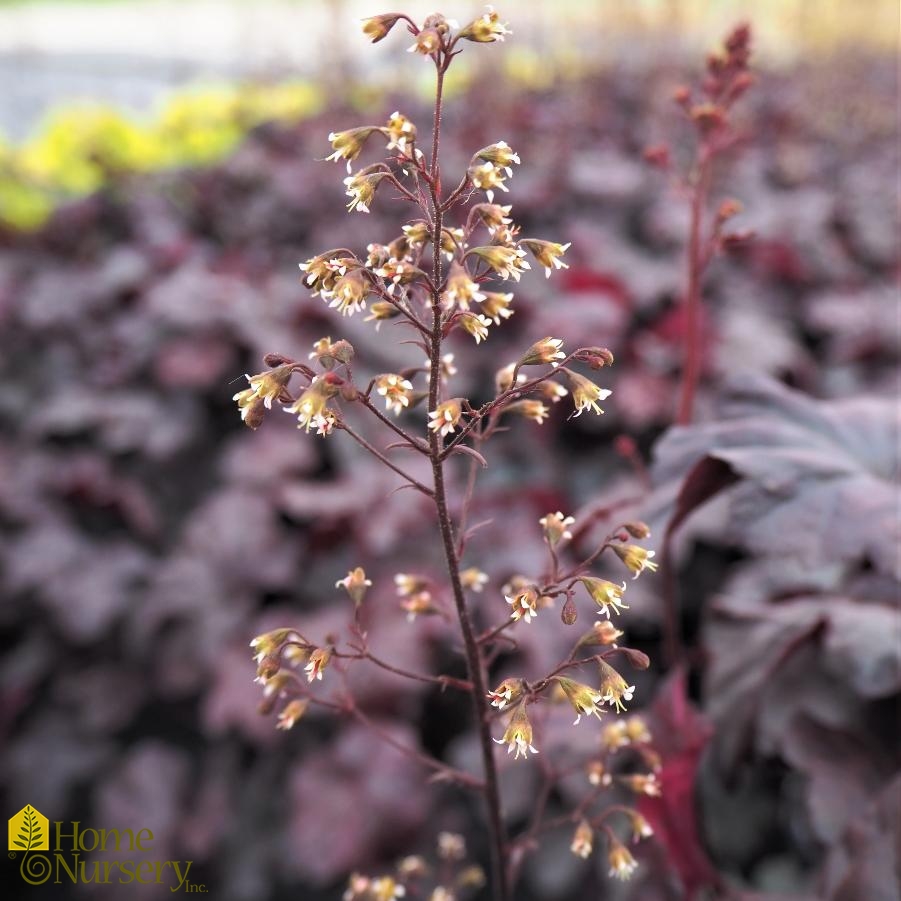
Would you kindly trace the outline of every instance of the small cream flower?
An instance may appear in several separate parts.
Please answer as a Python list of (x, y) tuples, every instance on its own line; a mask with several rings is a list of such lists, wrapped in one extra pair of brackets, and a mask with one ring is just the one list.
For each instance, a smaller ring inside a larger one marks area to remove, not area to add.
[(637, 545), (623, 545), (615, 544), (612, 548), (629, 570), (633, 572), (636, 579), (644, 570), (657, 571), (658, 565), (650, 560), (655, 556), (655, 551), (649, 551)]
[(488, 575), (477, 568), (471, 567), (460, 572), (460, 577), (463, 587), (480, 594), (489, 580)]
[(565, 359), (566, 355), (562, 348), (564, 339), (545, 337), (531, 346), (520, 360), (520, 366), (549, 364), (556, 368), (559, 360)]
[(612, 784), (612, 778), (601, 761), (596, 760), (590, 762), (586, 768), (586, 772), (589, 783), (593, 786), (597, 787), (602, 785), (607, 786)]
[(353, 601), (355, 605), (359, 605), (363, 600), (367, 589), (372, 586), (372, 581), (367, 578), (364, 570), (360, 567), (358, 567), (348, 572), (346, 577), (336, 582), (336, 588), (344, 588)]
[(401, 608), (407, 613), (406, 620), (412, 624), (418, 615), (430, 615), (439, 612), (433, 603), (431, 593), (427, 590), (422, 590), (404, 597), (400, 603)]
[(447, 285), (443, 297), (445, 308), (450, 309), (456, 307), (462, 310), (469, 310), (470, 303), (483, 301), (486, 295), (480, 291), (478, 283), (472, 280), (468, 271), (458, 263), (454, 262), (451, 266), (447, 281)]
[(605, 400), (612, 392), (608, 389), (603, 389), (587, 378), (577, 373), (567, 370), (566, 372), (572, 391), (576, 417), (586, 410), (592, 410), (599, 415), (604, 412), (596, 402)]
[(437, 432), (443, 437), (453, 432), (459, 423), (462, 413), (461, 399), (455, 398), (438, 405), (434, 411), (430, 411), (428, 415), (431, 420), (428, 425), (431, 430)]
[(538, 753), (537, 749), (532, 744), (532, 727), (525, 711), (525, 703), (520, 703), (514, 711), (502, 739), (494, 739), (495, 743), (508, 745), (508, 754), (515, 750), (515, 760), (520, 757), (527, 758), (529, 752)]
[(608, 855), (608, 861), (610, 866), (609, 875), (624, 881), (630, 878), (638, 865), (630, 851), (621, 842), (611, 835), (610, 838), (610, 849)]
[(489, 162), (473, 162), (470, 166), (467, 173), (470, 180), (474, 187), (479, 190), (484, 190), (489, 201), (493, 203), (494, 191), (497, 187), (506, 193), (510, 190), (505, 186), (506, 175), (502, 169)]
[(603, 711), (597, 706), (604, 701), (600, 692), (566, 677), (559, 676), (555, 679), (573, 707), (577, 715), (573, 725), (578, 725), (581, 720), (582, 716), (594, 716), (600, 719)]
[(558, 511), (555, 513), (549, 513), (538, 521), (543, 529), (546, 540), (551, 546), (555, 546), (562, 540), (568, 540), (572, 539), (572, 533), (567, 529), (576, 522), (572, 516), (565, 516), (562, 512)]
[(603, 660), (599, 660), (601, 676), (600, 692), (603, 700), (621, 712), (626, 709), (621, 700), (631, 701), (634, 691), (634, 686), (629, 686), (618, 672)]
[(434, 28), (425, 28), (418, 33), (415, 38), (414, 44), (408, 48), (408, 52), (414, 52), (426, 56), (436, 53), (441, 48), (441, 39), (438, 31)]
[(501, 23), (498, 15), (492, 5), (487, 5), (487, 11), (482, 16), (470, 23), (459, 33), (459, 37), (465, 39), (476, 42), (486, 42), (503, 41), (506, 36), (512, 34), (506, 23)]
[(537, 615), (538, 594), (533, 585), (529, 586), (510, 596), (505, 596), (506, 601), (512, 608), (511, 619), (516, 620), (524, 619), (527, 624)]
[(511, 225), (513, 220), (508, 216), (512, 208), (509, 204), (505, 206), (496, 204), (484, 203), (473, 207), (473, 211), (480, 219), (491, 234), (494, 234), (500, 228)]
[(615, 720), (605, 726), (601, 738), (602, 744), (607, 750), (614, 751), (627, 746), (631, 745), (631, 740), (628, 734), (626, 721), (620, 720)]
[(331, 657), (331, 651), (325, 648), (316, 648), (311, 654), (308, 662), (304, 669), (307, 674), (308, 683), (317, 680), (322, 680), (323, 676), (323, 671), (327, 667)]
[(622, 637), (625, 633), (608, 620), (595, 621), (592, 632), (592, 639), (598, 644), (616, 647), (617, 640)]
[(635, 811), (631, 811), (630, 815), (632, 822), (633, 838), (636, 842), (642, 839), (651, 837), (654, 833), (652, 828), (648, 822), (642, 815)]
[(305, 713), (310, 703), (308, 699), (302, 699), (298, 698), (291, 701), (283, 708), (278, 717), (276, 728), (282, 730), (290, 730)]
[(520, 158), (505, 141), (500, 141), (479, 150), (473, 157), (473, 161), (480, 160), (491, 164), (503, 170), (508, 177), (512, 177), (512, 164), (520, 164)]
[(523, 685), (522, 680), (517, 678), (507, 678), (492, 691), (488, 691), (487, 696), (491, 702), (491, 706), (495, 707), (502, 711), (505, 707), (515, 705), (522, 698)]
[(416, 129), (412, 122), (399, 112), (395, 111), (388, 120), (385, 131), (389, 139), (387, 146), (388, 150), (396, 148), (403, 154), (408, 154), (408, 144), (415, 141), (416, 135)]
[(411, 382), (396, 374), (382, 374), (375, 379), (376, 392), (385, 399), (386, 409), (398, 415), (410, 404), (413, 396), (413, 386)]
[(244, 374), (251, 387), (237, 394), (232, 399), (237, 400), (242, 411), (243, 419), (248, 405), (252, 400), (261, 400), (266, 409), (271, 409), (273, 400), (277, 400), (290, 379), (293, 371), (292, 365), (288, 364), (254, 375)]
[(548, 407), (539, 400), (529, 399), (525, 399), (509, 404), (504, 408), (504, 412), (517, 414), (541, 424), (547, 419), (550, 411)]
[(466, 253), (474, 255), (485, 262), (497, 275), (504, 279), (520, 280), (522, 272), (531, 269), (530, 265), (525, 258), (525, 252), (519, 248), (498, 244), (473, 247)]
[(594, 577), (584, 576), (580, 580), (603, 614), (609, 618), (612, 611), (617, 614), (622, 610), (630, 609), (622, 601), (622, 597), (627, 585), (624, 581), (621, 586), (606, 580)]
[(322, 377), (315, 378), (304, 392), (295, 400), (293, 404), (285, 408), (286, 412), (298, 415), (298, 428), (304, 428), (308, 433), (312, 426), (321, 427), (323, 419), (327, 419), (328, 415), (333, 415), (327, 407), (327, 402), (338, 394), (338, 386), (331, 381), (332, 375), (328, 374)]
[(368, 213), (377, 188), (380, 182), (389, 173), (381, 172), (366, 173), (361, 171), (356, 175), (351, 175), (344, 179), (344, 183), (347, 189), (346, 193), (351, 199), (347, 206), (348, 210)]
[(266, 657), (277, 656), (287, 641), (302, 642), (302, 636), (292, 628), (283, 627), (262, 634), (252, 639), (249, 645), (254, 652), (254, 659), (258, 664)]
[(568, 243), (563, 245), (557, 243), (536, 239), (522, 239), (519, 243), (527, 248), (533, 255), (538, 263), (544, 267), (547, 279), (552, 273), (553, 269), (569, 269), (568, 265), (560, 259), (572, 244)]
[(370, 289), (370, 285), (368, 280), (359, 269), (355, 269), (340, 278), (335, 284), (328, 307), (335, 308), (344, 316), (352, 316), (354, 312), (365, 310), (366, 305), (365, 301)]
[(327, 157), (327, 161), (339, 161), (343, 159), (347, 161), (347, 172), (351, 174), (351, 163), (359, 156), (371, 134), (379, 129), (373, 126), (365, 126), (338, 132), (331, 132), (328, 137), (334, 152)]
[(484, 315), (493, 320), (496, 325), (500, 325), (502, 319), (507, 319), (511, 317), (514, 312), (510, 307), (514, 295), (511, 293), (485, 292), (481, 304), (481, 308)]
[(637, 716), (633, 716), (627, 721), (626, 726), (627, 735), (632, 742), (636, 744), (646, 744), (652, 742), (652, 737), (647, 725), (643, 719)]
[(594, 836), (592, 827), (584, 818), (578, 825), (575, 831), (570, 847), (572, 853), (586, 860), (591, 855), (593, 848), (593, 840)]
[(384, 14), (366, 18), (362, 21), (362, 29), (365, 36), (373, 43), (380, 41), (387, 35), (401, 17), (399, 14)]

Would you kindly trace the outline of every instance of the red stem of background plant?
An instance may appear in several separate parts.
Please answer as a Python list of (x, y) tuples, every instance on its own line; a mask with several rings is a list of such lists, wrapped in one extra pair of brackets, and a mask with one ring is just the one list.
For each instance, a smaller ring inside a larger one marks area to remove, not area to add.
[[(488, 713), (485, 667), (480, 646), (475, 635), (460, 576), (454, 532), (447, 503), (442, 458), (442, 444), (438, 431), (432, 430), (428, 436), (434, 487), (434, 498), (449, 576), (464, 644), (469, 677), (473, 685), (472, 697), (481, 748), (484, 772), (484, 793), (488, 816), (492, 893), (493, 901), (510, 901), (506, 867), (506, 839), (502, 816), (499, 786)], [(429, 412), (434, 411), (439, 401), (442, 332), (440, 286), (442, 281), (442, 264), (440, 246), (443, 216), (440, 180), (439, 154), (443, 83), (449, 57), (445, 57), (438, 62), (432, 153), (430, 162), (432, 211), (433, 283), (432, 306), (433, 318), (430, 346)]]
[(687, 280), (685, 296), (685, 342), (684, 359), (677, 419), (678, 425), (688, 425), (692, 420), (695, 394), (700, 376), (703, 352), (701, 345), (700, 325), (701, 321), (701, 279), (704, 267), (702, 244), (702, 218), (707, 198), (710, 166), (710, 154), (706, 147), (701, 149), (697, 180), (692, 189), (691, 220), (687, 261)]

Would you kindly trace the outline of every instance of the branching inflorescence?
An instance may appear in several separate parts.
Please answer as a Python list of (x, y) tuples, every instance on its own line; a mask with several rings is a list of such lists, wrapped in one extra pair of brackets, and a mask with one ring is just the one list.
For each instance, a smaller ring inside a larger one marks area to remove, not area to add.
[[(414, 39), (410, 50), (432, 61), (437, 74), (430, 152), (422, 151), (416, 126), (398, 111), (385, 123), (330, 134), (332, 160), (347, 163), (348, 209), (367, 213), (377, 195), (392, 194), (413, 206), (415, 216), (389, 244), (371, 243), (364, 257), (347, 248), (334, 248), (301, 264), (305, 285), (345, 317), (364, 312), (376, 329), (387, 320), (406, 325), (427, 359), (424, 366), (356, 380), (354, 348), (345, 340), (320, 339), (305, 363), (271, 353), (266, 372), (248, 377), (249, 387), (235, 395), (244, 423), (256, 429), (274, 403), (297, 417), (299, 427), (325, 437), (344, 433), (432, 503), (450, 584), (445, 588), (416, 573), (397, 573), (394, 585), (409, 619), (436, 612), (457, 623), (468, 678), (410, 672), (372, 653), (365, 628), (366, 594), (372, 583), (359, 566), (337, 582), (354, 607), (345, 640), (310, 641), (299, 628), (285, 626), (252, 640), (265, 713), (278, 708), (277, 728), (291, 729), (312, 704), (349, 716), (428, 769), (436, 779), (477, 791), (485, 798), (492, 899), (509, 900), (525, 852), (549, 829), (572, 828), (572, 853), (589, 857), (597, 835), (605, 838), (611, 875), (627, 879), (637, 865), (626, 843), (651, 835), (648, 823), (626, 800), (632, 794), (658, 795), (657, 762), (647, 725), (637, 717), (615, 718), (603, 727), (590, 759), (566, 760), (566, 754), (537, 757), (544, 781), (529, 824), (519, 835), (508, 836), (501, 800), (496, 755), (498, 743), (517, 759), (540, 753), (536, 709), (568, 702), (578, 723), (623, 713), (635, 690), (613, 665), (619, 660), (641, 669), (649, 664), (642, 653), (616, 645), (623, 634), (612, 621), (624, 609), (625, 586), (594, 573), (600, 557), (609, 551), (635, 576), (656, 568), (652, 552), (632, 541), (648, 538), (647, 526), (633, 521), (616, 526), (588, 556), (574, 553), (573, 518), (554, 511), (540, 519), (548, 558), (543, 572), (511, 578), (475, 618), (471, 599), (485, 589), (490, 576), (464, 563), (469, 535), (467, 521), (485, 446), (508, 415), (544, 422), (550, 405), (570, 396), (574, 414), (603, 412), (599, 404), (611, 393), (574, 369), (578, 363), (596, 371), (614, 363), (610, 350), (590, 345), (566, 351), (560, 338), (543, 337), (497, 373), (493, 398), (477, 407), (453, 391), (454, 364), (444, 342), (453, 331), (468, 333), (477, 344), (512, 314), (513, 295), (502, 288), (538, 263), (548, 276), (565, 265), (567, 245), (521, 235), (508, 206), (495, 203), (495, 192), (505, 192), (520, 158), (503, 140), (477, 151), (454, 189), (445, 191), (440, 162), (444, 75), (466, 41), (484, 43), (503, 40), (510, 32), (492, 8), (462, 29), (442, 15), (431, 15), (420, 27), (404, 14), (387, 14), (364, 20), (364, 34), (378, 42), (402, 21)], [(344, 678), (350, 665), (373, 665), (398, 676), (470, 695), (482, 754), (482, 774), (473, 775), (401, 742), (358, 708)], [(526, 626), (559, 603), (564, 624), (575, 623), (579, 598), (603, 617), (573, 642), (569, 654), (541, 678), (508, 677), (491, 690), (489, 670), (505, 648), (516, 647), (510, 632)], [(357, 874), (351, 877), (346, 899), (394, 899), (410, 893), (437, 901), (480, 887), (475, 867), (462, 868), (454, 878), (435, 875), (428, 895), (428, 866), (418, 858), (405, 858), (393, 875), (373, 879)], [(556, 782), (582, 771), (585, 792), (575, 809), (557, 817), (546, 812)], [(469, 468), (461, 498), (448, 498), (445, 471), (455, 457)], [(353, 171), (354, 164), (371, 143), (385, 141), (389, 158)], [(407, 471), (398, 449), (426, 460), (432, 477), (427, 482)], [(379, 449), (357, 426), (365, 419), (390, 432), (391, 444)], [(450, 844), (463, 845), (456, 836), (439, 839), (439, 858), (447, 862)], [(339, 685), (325, 697), (316, 683), (328, 684), (331, 669)]]
[[(749, 25), (740, 25), (728, 35), (721, 53), (712, 53), (707, 57), (705, 77), (695, 91), (684, 85), (674, 90), (673, 99), (693, 128), (696, 138), (694, 157), (684, 174), (673, 174), (674, 184), (678, 192), (687, 198), (690, 209), (690, 227), (686, 255), (686, 277), (683, 301), (685, 334), (684, 361), (676, 421), (683, 425), (692, 421), (695, 395), (702, 368), (701, 323), (701, 290), (703, 276), (716, 253), (735, 250), (745, 245), (753, 235), (747, 231), (726, 231), (726, 224), (743, 210), (741, 204), (733, 198), (722, 199), (710, 224), (705, 224), (713, 167), (716, 159), (736, 144), (741, 135), (730, 120), (734, 105), (755, 82), (748, 69), (751, 52), (751, 31)], [(656, 145), (645, 150), (645, 159), (669, 174), (673, 169), (670, 148), (666, 145)]]

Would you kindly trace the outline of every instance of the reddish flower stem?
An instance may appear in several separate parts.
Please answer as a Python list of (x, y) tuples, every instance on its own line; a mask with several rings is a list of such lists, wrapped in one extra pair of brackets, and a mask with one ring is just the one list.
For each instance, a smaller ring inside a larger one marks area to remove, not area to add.
[(684, 361), (677, 418), (677, 423), (681, 425), (690, 424), (693, 415), (694, 399), (701, 370), (702, 354), (700, 330), (701, 308), (701, 278), (705, 267), (704, 252), (702, 245), (702, 218), (708, 195), (711, 155), (705, 146), (700, 153), (697, 178), (692, 190), (690, 234), (687, 257), (687, 280), (685, 296), (685, 332)]
[[(507, 853), (498, 779), (488, 713), (485, 665), (475, 633), (460, 577), (459, 559), (447, 501), (443, 463), (443, 443), (437, 430), (429, 430), (429, 445), (434, 487), (434, 499), (453, 596), (463, 639), (469, 677), (473, 685), (472, 700), (481, 749), (484, 773), (484, 795), (487, 806), (493, 901), (509, 901), (506, 859)], [(446, 55), (436, 60), (437, 73), (432, 152), (430, 163), (430, 184), (433, 243), (432, 307), (433, 321), (429, 349), (430, 364), (429, 411), (435, 411), (439, 402), (442, 332), (440, 287), (442, 283), (442, 257), (440, 251), (440, 238), (443, 221), (439, 163), (440, 135), (444, 76), (451, 57)]]

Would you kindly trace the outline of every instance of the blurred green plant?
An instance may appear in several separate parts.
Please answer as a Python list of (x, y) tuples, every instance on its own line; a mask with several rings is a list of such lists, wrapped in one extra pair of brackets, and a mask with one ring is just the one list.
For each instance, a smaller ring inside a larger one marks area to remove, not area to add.
[(207, 164), (225, 157), (253, 127), (268, 121), (294, 122), (315, 114), (324, 106), (324, 93), (314, 85), (300, 80), (277, 84), (226, 86), (177, 93), (168, 100), (153, 120), (140, 124), (116, 108), (98, 104), (82, 104), (58, 110), (49, 117), (38, 136), (17, 148), (0, 140), (0, 225), (27, 231), (40, 227), (59, 203), (91, 193), (104, 185), (112, 177), (133, 173)]

